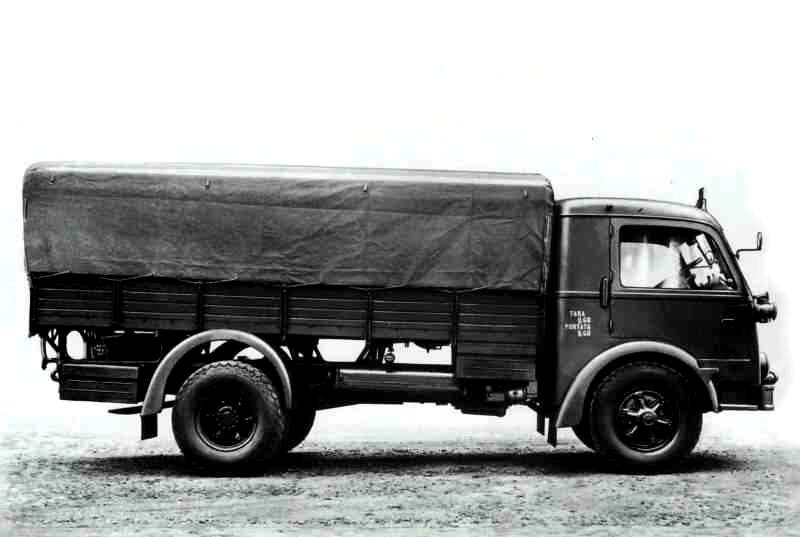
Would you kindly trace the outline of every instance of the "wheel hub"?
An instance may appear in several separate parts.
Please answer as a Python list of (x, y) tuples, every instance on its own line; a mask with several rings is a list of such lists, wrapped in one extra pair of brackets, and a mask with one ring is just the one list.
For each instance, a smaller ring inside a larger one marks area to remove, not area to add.
[(255, 410), (250, 402), (231, 386), (231, 389), (218, 388), (215, 393), (209, 394), (203, 403), (197, 417), (196, 425), (197, 431), (201, 439), (212, 448), (222, 451), (229, 451), (237, 449), (244, 445), (252, 437), (255, 430)]
[(220, 408), (217, 412), (216, 421), (219, 426), (228, 429), (233, 428), (237, 425), (238, 421), (238, 416), (236, 410), (232, 407), (227, 405)]
[(643, 426), (652, 426), (655, 422), (658, 416), (653, 412), (648, 410), (642, 413), (640, 417), (640, 420)]
[(654, 451), (661, 448), (670, 442), (677, 432), (677, 420), (674, 414), (673, 406), (662, 393), (652, 390), (637, 390), (625, 396), (619, 406), (615, 424), (617, 435), (624, 444), (633, 449), (644, 452)]

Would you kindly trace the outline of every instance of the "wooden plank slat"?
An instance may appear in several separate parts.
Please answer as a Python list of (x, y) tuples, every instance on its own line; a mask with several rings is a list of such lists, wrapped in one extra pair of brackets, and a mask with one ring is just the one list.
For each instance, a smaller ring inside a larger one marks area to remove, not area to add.
[(460, 323), (467, 325), (494, 325), (533, 326), (539, 323), (537, 316), (526, 316), (514, 314), (500, 314), (498, 313), (489, 315), (483, 314), (478, 315), (474, 314), (465, 314), (462, 312), (459, 318)]
[(296, 317), (290, 319), (290, 326), (311, 325), (309, 326), (320, 325), (328, 326), (335, 325), (354, 328), (364, 328), (364, 323), (358, 320), (341, 320), (321, 319)]
[(469, 332), (471, 333), (459, 333), (459, 343), (468, 342), (491, 342), (528, 344), (537, 342), (537, 334), (533, 332), (519, 331), (514, 332), (498, 333)]
[(340, 299), (345, 300), (366, 300), (367, 293), (364, 291), (348, 288), (334, 287), (325, 287), (319, 286), (317, 287), (304, 287), (290, 288), (290, 298), (295, 299), (309, 298), (316, 300)]
[(206, 321), (228, 321), (232, 326), (239, 322), (258, 323), (267, 325), (272, 324), (280, 324), (280, 318), (276, 315), (269, 316), (241, 315), (228, 315), (210, 314), (205, 316)]
[(367, 304), (366, 299), (349, 299), (309, 298), (300, 298), (291, 296), (289, 299), (289, 307), (301, 308), (324, 309), (362, 309), (366, 310)]
[(526, 331), (535, 330), (536, 325), (526, 324), (481, 324), (459, 323), (459, 333), (464, 332), (500, 333), (503, 332), (510, 333), (522, 330)]
[(137, 394), (131, 394), (119, 392), (76, 390), (60, 389), (60, 400), (90, 401), (97, 402), (122, 403), (135, 403), (139, 402)]
[(137, 313), (151, 312), (156, 313), (196, 313), (196, 303), (172, 303), (167, 301), (159, 302), (151, 302), (123, 300), (123, 308), (122, 306), (123, 316), (126, 312)]
[(62, 375), (66, 378), (84, 377), (99, 378), (115, 378), (134, 379), (138, 378), (139, 368), (134, 366), (123, 366), (104, 364), (66, 363), (62, 365)]
[(391, 301), (376, 299), (373, 301), (375, 311), (429, 312), (434, 313), (450, 313), (452, 307), (451, 302), (424, 302), (402, 301)]
[(450, 324), (450, 313), (412, 312), (405, 312), (395, 311), (391, 312), (381, 311), (374, 311), (373, 315), (374, 321), (402, 322), (407, 321), (425, 323), (437, 323)]
[(342, 337), (350, 339), (363, 339), (365, 336), (364, 324), (359, 322), (357, 326), (342, 326), (341, 323), (324, 325), (317, 323), (299, 323), (293, 320), (289, 323), (288, 332), (291, 335), (309, 335), (317, 337)]
[(110, 310), (112, 303), (111, 299), (106, 300), (72, 299), (49, 299), (40, 297), (37, 302), (39, 309), (61, 310), (68, 309), (83, 310)]
[(429, 330), (449, 331), (450, 327), (449, 323), (443, 322), (435, 322), (431, 323), (425, 322), (406, 322), (384, 321), (377, 321), (377, 320), (372, 323), (374, 327), (417, 330), (423, 328)]
[(227, 316), (217, 316), (215, 317), (207, 317), (205, 323), (206, 329), (229, 328), (233, 328), (258, 334), (276, 334), (280, 333), (280, 323), (278, 319), (275, 319), (270, 322), (264, 322), (247, 318), (233, 319)]
[(458, 352), (466, 355), (471, 354), (493, 356), (534, 356), (536, 352), (536, 346), (532, 344), (492, 343), (483, 343), (461, 342), (458, 348)]
[(222, 306), (214, 304), (210, 304), (206, 302), (203, 309), (206, 315), (222, 315), (241, 316), (245, 317), (250, 316), (261, 316), (278, 317), (280, 313), (279, 307), (269, 307), (269, 308), (258, 306)]
[(504, 292), (490, 291), (485, 291), (481, 292), (461, 293), (460, 301), (465, 304), (538, 304), (542, 299), (541, 295), (537, 295), (522, 292), (508, 291)]
[(130, 382), (87, 379), (61, 379), (61, 385), (64, 389), (73, 390), (98, 391), (103, 391), (134, 394), (134, 396), (137, 392), (138, 386), (136, 382)]
[(160, 303), (167, 302), (177, 304), (195, 304), (197, 297), (197, 293), (186, 293), (162, 291), (155, 292), (151, 291), (132, 291), (123, 289), (122, 293), (123, 301), (126, 302)]
[(462, 313), (473, 314), (491, 314), (495, 313), (506, 314), (535, 315), (540, 315), (542, 310), (541, 306), (528, 304), (510, 304), (506, 305), (492, 304), (467, 304), (460, 304), (460, 309)]
[(341, 309), (300, 308), (289, 305), (289, 314), (290, 318), (322, 319), (361, 320), (366, 320), (366, 310)]
[(227, 295), (205, 294), (205, 301), (208, 305), (233, 306), (262, 307), (274, 307), (279, 308), (280, 304), (280, 297), (254, 296), (239, 296)]
[(112, 317), (110, 313), (100, 316), (96, 314), (89, 316), (75, 316), (55, 314), (49, 315), (40, 315), (37, 320), (38, 326), (58, 326), (80, 328), (104, 328), (112, 326)]
[(112, 290), (96, 289), (72, 289), (50, 288), (42, 287), (37, 289), (38, 297), (45, 299), (61, 299), (84, 300), (112, 300)]

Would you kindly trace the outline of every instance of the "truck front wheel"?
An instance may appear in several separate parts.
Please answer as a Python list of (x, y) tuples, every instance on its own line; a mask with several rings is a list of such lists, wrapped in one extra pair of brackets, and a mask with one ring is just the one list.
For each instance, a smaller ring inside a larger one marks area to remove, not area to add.
[(280, 453), (285, 441), (286, 429), (286, 419), (278, 391), (265, 373), (252, 365), (236, 361), (222, 361), (209, 364), (197, 370), (184, 383), (180, 389), (172, 416), (173, 432), (179, 447), (186, 457), (196, 464), (216, 470), (238, 472), (254, 470)]
[(674, 465), (690, 453), (698, 441), (702, 425), (702, 415), (688, 381), (681, 373), (670, 367), (654, 362), (634, 362), (614, 370), (599, 385), (591, 398), (589, 427), (595, 450), (627, 469), (638, 471), (658, 471)]

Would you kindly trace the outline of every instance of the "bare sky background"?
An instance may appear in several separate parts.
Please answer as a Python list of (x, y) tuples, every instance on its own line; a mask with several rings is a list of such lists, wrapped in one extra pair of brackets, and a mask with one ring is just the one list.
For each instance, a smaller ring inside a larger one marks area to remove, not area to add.
[[(693, 203), (699, 186), (705, 186), (711, 212), (721, 221), (734, 247), (752, 246), (757, 230), (765, 233), (765, 252), (744, 255), (742, 264), (754, 291), (770, 290), (780, 309), (777, 323), (760, 328), (762, 345), (780, 376), (777, 413), (724, 418), (734, 429), (745, 423), (798, 439), (792, 416), (800, 403), (796, 344), (798, 295), (796, 197), (800, 143), (797, 14), (790, 3), (671, 2), (662, 10), (636, 2), (581, 5), (546, 3), (399, 2), (394, 4), (344, 2), (248, 6), (231, 2), (215, 9), (199, 2), (137, 3), (126, 8), (106, 2), (54, 3), (6, 2), (0, 9), (0, 136), (2, 276), (0, 387), (7, 416), (74, 416), (76, 427), (90, 427), (94, 415), (103, 416), (103, 406), (57, 402), (56, 388), (38, 368), (37, 342), (26, 338), (27, 292), (22, 249), (21, 182), (25, 167), (38, 160), (191, 161), (465, 169), (542, 172), (552, 180), (557, 197), (596, 195), (643, 197)], [(464, 417), (450, 410), (415, 405), (386, 410), (398, 426), (431, 426), (499, 427), (488, 419)], [(324, 426), (346, 429), (372, 420), (382, 409), (356, 408), (337, 411)], [(512, 420), (533, 427), (532, 415), (513, 413)], [(116, 418), (136, 434), (134, 421)]]

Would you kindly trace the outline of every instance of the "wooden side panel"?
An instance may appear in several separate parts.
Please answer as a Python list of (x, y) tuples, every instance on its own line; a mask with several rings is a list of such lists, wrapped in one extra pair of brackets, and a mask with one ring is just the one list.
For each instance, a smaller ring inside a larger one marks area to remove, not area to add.
[(463, 293), (459, 301), (458, 338), (456, 349), (456, 377), (470, 379), (494, 379), (528, 381), (535, 379), (535, 363), (542, 313), (541, 299), (538, 295), (515, 293), (490, 292)]
[(218, 328), (232, 328), (260, 334), (279, 334), (281, 322), (281, 288), (274, 286), (267, 286), (258, 284), (237, 282), (226, 282), (209, 284), (204, 287), (203, 306), (203, 319), (204, 327), (209, 329)]
[(542, 297), (535, 293), (484, 291), (458, 293), (413, 289), (364, 289), (317, 286), (281, 288), (277, 286), (240, 282), (191, 282), (150, 277), (118, 281), (97, 277), (64, 275), (32, 281), (31, 330), (52, 327), (108, 327), (138, 330), (175, 330), (189, 333), (212, 328), (232, 328), (260, 334), (352, 339), (373, 339), (427, 341), (442, 344), (451, 343), (455, 336), (454, 357), (456, 378), (466, 379), (530, 381), (535, 379), (535, 360), (543, 318)]
[(32, 282), (31, 293), (31, 320), (32, 328), (37, 324), (44, 326), (70, 326), (78, 328), (87, 327), (110, 327), (113, 322), (113, 306), (114, 300), (112, 282), (99, 278), (90, 278), (65, 274)]
[(372, 334), (374, 338), (442, 342), (448, 342), (451, 336), (453, 300), (453, 294), (432, 291), (399, 289), (374, 292), (373, 301), (373, 313)]
[(147, 330), (163, 329), (176, 330), (193, 330), (197, 327), (198, 292), (199, 286), (190, 282), (152, 278), (143, 278), (121, 282), (121, 326), (128, 329)]
[(288, 299), (288, 326), (287, 331), (289, 335), (302, 335), (326, 338), (364, 339), (366, 335), (368, 306), (368, 295), (366, 291), (347, 288), (312, 287), (290, 289)]

